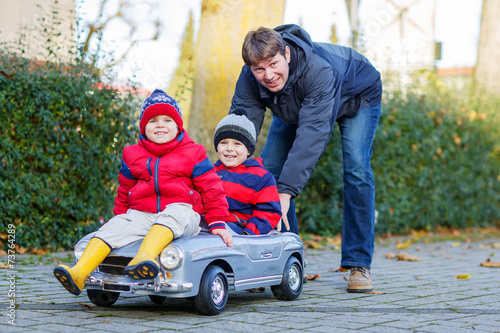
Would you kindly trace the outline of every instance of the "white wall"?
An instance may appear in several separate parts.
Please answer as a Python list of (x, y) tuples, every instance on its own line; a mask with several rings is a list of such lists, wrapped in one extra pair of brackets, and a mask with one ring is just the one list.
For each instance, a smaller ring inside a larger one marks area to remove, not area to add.
[[(22, 38), (26, 57), (33, 58), (40, 60), (45, 59), (47, 55), (48, 36), (43, 31), (46, 26), (50, 32), (52, 28), (55, 34), (61, 33), (61, 36), (52, 36), (51, 38), (54, 42), (54, 51), (61, 60), (65, 61), (70, 59), (68, 52), (70, 49), (75, 47), (75, 5), (74, 0), (59, 0), (56, 8), (58, 20), (53, 19), (54, 5), (54, 0), (0, 0), (0, 42), (16, 43)], [(56, 24), (59, 20), (62, 24)], [(13, 47), (13, 52), (17, 49)]]

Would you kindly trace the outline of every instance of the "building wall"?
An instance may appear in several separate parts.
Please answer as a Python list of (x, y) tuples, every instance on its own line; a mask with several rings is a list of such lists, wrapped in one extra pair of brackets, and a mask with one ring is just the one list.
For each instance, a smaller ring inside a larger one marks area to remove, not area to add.
[(389, 71), (398, 76), (402, 85), (409, 80), (408, 75), (415, 70), (426, 68), (432, 69), (435, 63), (434, 17), (435, 9), (435, 0), (373, 0), (361, 2), (359, 15), (361, 24), (359, 42), (364, 53), (382, 73)]
[[(61, 61), (68, 61), (72, 57), (68, 52), (75, 48), (75, 31), (76, 27), (75, 14), (75, 4), (74, 0), (59, 0), (56, 6), (53, 0), (0, 0), (0, 42), (7, 43), (7, 47), (14, 46), (8, 51), (15, 52), (20, 51), (19, 40), (25, 53), (24, 56), (40, 60), (45, 59), (49, 53), (46, 48), (51, 45), (54, 52)], [(43, 32), (46, 27), (48, 32)], [(50, 37), (51, 42), (47, 42)]]

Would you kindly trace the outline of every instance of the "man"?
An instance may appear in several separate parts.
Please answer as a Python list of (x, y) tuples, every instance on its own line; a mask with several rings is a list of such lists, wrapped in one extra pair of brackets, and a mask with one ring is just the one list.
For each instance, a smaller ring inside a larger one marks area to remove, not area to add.
[(366, 58), (351, 48), (325, 43), (313, 43), (306, 31), (296, 25), (283, 25), (274, 29), (260, 28), (247, 34), (242, 47), (242, 55), (245, 63), (236, 85), (230, 112), (238, 108), (244, 108), (260, 133), (266, 107), (273, 111), (273, 119), (262, 154), (265, 167), (271, 171), (277, 180), (284, 225), (287, 230), (298, 233), (298, 226), (293, 199), (299, 195), (312, 173), (330, 138), (336, 120), (339, 125), (342, 140), (344, 192), (341, 266), (351, 270), (347, 292), (368, 292), (373, 290), (370, 273), (374, 242), (375, 194), (373, 175), (370, 164), (373, 140), (380, 115), (382, 86), (379, 73)]

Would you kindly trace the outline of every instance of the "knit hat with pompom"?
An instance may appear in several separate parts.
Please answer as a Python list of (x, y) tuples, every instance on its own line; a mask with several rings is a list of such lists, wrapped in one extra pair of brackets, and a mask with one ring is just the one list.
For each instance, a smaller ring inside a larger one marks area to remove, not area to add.
[(179, 105), (176, 100), (171, 97), (163, 91), (157, 88), (145, 101), (142, 106), (139, 120), (140, 124), (140, 130), (142, 135), (145, 135), (145, 128), (150, 119), (154, 117), (159, 115), (163, 115), (170, 116), (175, 122), (179, 128), (180, 133), (183, 129), (183, 123), (181, 111)]

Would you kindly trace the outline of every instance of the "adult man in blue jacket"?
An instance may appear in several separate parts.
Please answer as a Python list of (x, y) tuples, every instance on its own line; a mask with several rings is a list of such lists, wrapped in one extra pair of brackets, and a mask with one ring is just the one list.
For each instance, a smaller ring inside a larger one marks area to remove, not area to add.
[(306, 31), (296, 25), (283, 25), (274, 29), (260, 28), (247, 34), (242, 47), (242, 54), (245, 64), (237, 82), (231, 106), (230, 113), (237, 108), (244, 108), (259, 134), (267, 107), (273, 112), (273, 119), (261, 157), (264, 161), (264, 166), (271, 171), (277, 180), (283, 216), (283, 224), (286, 229), (298, 234), (298, 226), (293, 198), (299, 195), (312, 173), (316, 164), (327, 145), (333, 130), (335, 121), (339, 124), (342, 142), (344, 181), (343, 223), (342, 238), (342, 267), (351, 269), (347, 292), (368, 292), (373, 290), (370, 273), (374, 243), (375, 195), (373, 175), (370, 164), (372, 144), (381, 110), (382, 86), (379, 73), (366, 58), (351, 48), (325, 43), (312, 42)]

